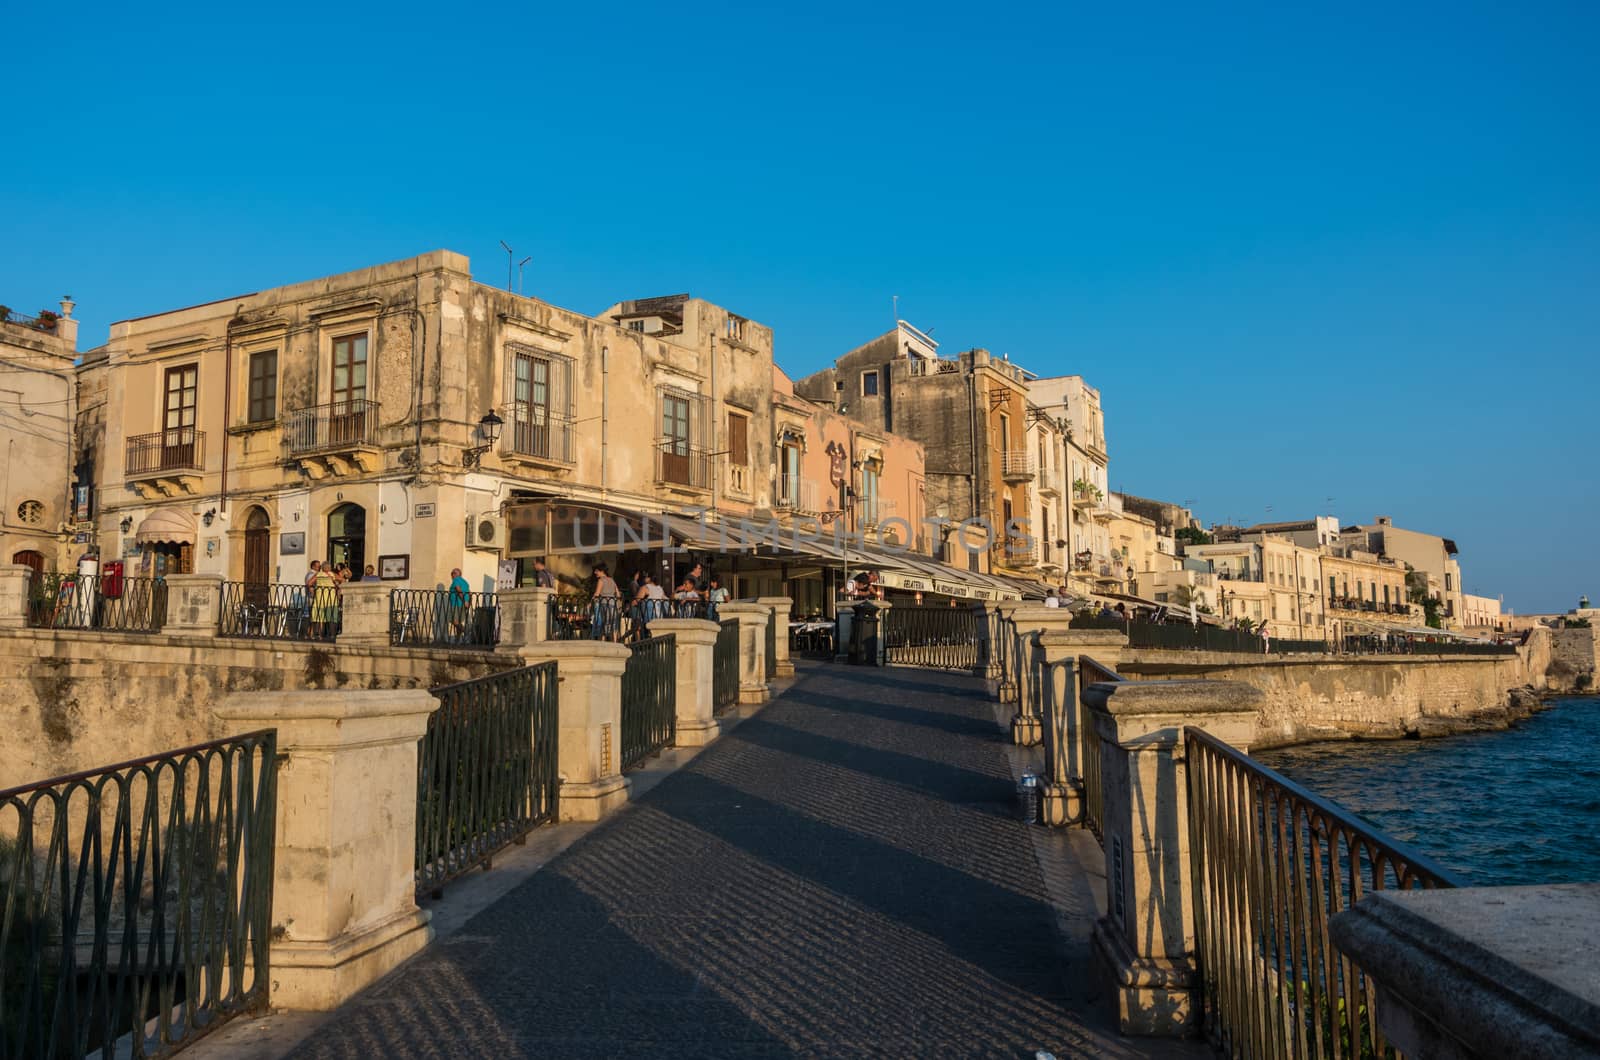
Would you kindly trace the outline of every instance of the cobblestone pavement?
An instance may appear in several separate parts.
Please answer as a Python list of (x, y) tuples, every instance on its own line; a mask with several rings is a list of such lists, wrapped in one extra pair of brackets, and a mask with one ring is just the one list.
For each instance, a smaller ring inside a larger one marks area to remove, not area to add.
[(1081, 952), (1063, 947), (1028, 832), (1012, 815), (1012, 784), (1003, 735), (979, 680), (914, 669), (871, 670), (825, 664), (805, 667), (788, 691), (462, 928), (350, 1003), (293, 1055), (306, 1057), (949, 1056), (1146, 1056), (1087, 1015)]

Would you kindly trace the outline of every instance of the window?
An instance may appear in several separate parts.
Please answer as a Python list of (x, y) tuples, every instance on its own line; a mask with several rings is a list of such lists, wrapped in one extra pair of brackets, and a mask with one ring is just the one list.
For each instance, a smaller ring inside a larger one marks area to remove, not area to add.
[(514, 345), (507, 348), (508, 379), (505, 392), (510, 430), (507, 441), (513, 454), (567, 463), (571, 463), (571, 362), (567, 357)]
[(658, 388), (659, 413), (658, 462), (658, 481), (709, 489), (709, 462), (703, 443), (709, 429), (707, 402), (703, 396), (673, 387)]
[(1328, 578), (1328, 595), (1330, 599), (1337, 597), (1335, 576), (1331, 575)]
[(862, 476), (862, 500), (863, 524), (869, 526), (875, 526), (879, 523), (878, 502), (878, 471), (872, 464), (863, 465)]
[(37, 526), (43, 522), (44, 508), (43, 503), (37, 500), (25, 500), (18, 506), (17, 517), (22, 524), (30, 526)]
[(727, 420), (729, 459), (731, 464), (743, 467), (749, 467), (748, 426), (748, 417), (739, 413), (729, 412)]
[(861, 391), (864, 396), (879, 396), (879, 376), (876, 370), (863, 372), (861, 378)]
[(252, 424), (272, 422), (276, 416), (277, 350), (253, 352), (248, 358), (248, 375), (247, 421)]
[(800, 505), (800, 464), (801, 448), (795, 441), (785, 438), (781, 448), (781, 455), (779, 489), (779, 507), (798, 509)]
[(165, 401), (162, 442), (161, 469), (193, 467), (196, 451), (197, 365), (188, 365), (167, 369), (165, 376)]
[(344, 405), (338, 412), (351, 412), (355, 402), (364, 401), (367, 387), (368, 347), (368, 337), (366, 332), (333, 339), (333, 373), (331, 398), (335, 405)]
[(628, 320), (628, 329), (638, 332), (644, 332), (646, 329), (646, 323), (643, 319)]

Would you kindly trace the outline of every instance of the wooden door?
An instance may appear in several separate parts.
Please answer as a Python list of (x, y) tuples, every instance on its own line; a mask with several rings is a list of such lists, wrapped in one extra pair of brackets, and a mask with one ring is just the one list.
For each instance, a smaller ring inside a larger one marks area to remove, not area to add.
[(245, 534), (244, 565), (245, 594), (247, 601), (256, 604), (265, 603), (269, 594), (272, 567), (270, 546), (271, 536), (268, 516), (260, 507), (252, 509), (247, 521)]
[(683, 484), (691, 484), (689, 442), (689, 402), (687, 398), (668, 394), (663, 396), (662, 449), (662, 477), (664, 481)]

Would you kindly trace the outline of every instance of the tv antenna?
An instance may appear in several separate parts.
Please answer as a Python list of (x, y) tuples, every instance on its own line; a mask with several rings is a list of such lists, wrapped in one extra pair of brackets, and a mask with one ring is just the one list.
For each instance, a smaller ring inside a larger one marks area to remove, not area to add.
[(515, 272), (514, 257), (514, 250), (507, 242), (502, 239), (498, 243), (506, 252), (508, 256), (508, 276), (507, 291), (515, 291), (513, 284)]
[(524, 268), (531, 260), (531, 255), (525, 257), (517, 263), (517, 293), (521, 294), (524, 290)]

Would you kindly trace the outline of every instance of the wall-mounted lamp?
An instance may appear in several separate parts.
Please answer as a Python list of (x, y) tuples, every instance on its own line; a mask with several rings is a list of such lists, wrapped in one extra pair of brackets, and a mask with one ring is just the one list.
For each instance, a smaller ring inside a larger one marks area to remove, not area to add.
[(125, 534), (131, 530), (134, 521), (132, 516), (125, 516), (120, 523), (120, 529)]
[(462, 461), (463, 467), (474, 468), (478, 466), (481, 456), (492, 448), (498, 441), (504, 421), (492, 409), (480, 419), (478, 425), (479, 433), (486, 443), (463, 451)]
[(213, 508), (208, 510), (203, 514), (202, 519), (203, 524), (208, 527), (212, 525), (218, 512)]

